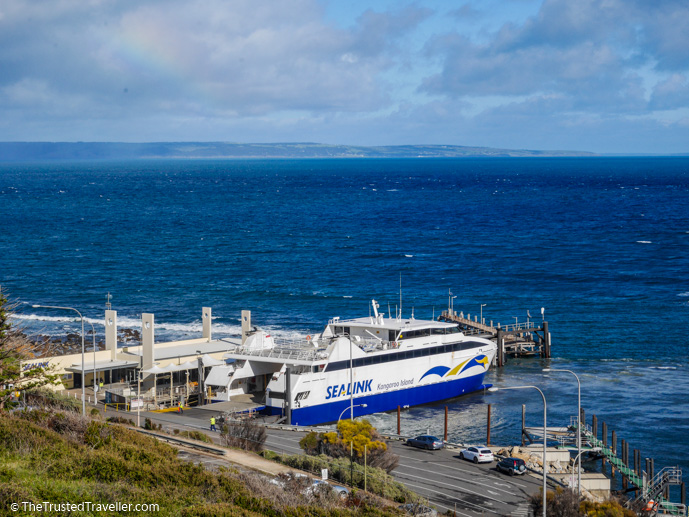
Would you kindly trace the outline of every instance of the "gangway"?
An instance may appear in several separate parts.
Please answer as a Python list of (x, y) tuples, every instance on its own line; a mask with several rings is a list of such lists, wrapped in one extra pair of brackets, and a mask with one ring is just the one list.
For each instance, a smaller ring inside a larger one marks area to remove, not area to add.
[(683, 481), (680, 467), (667, 467), (663, 469), (649, 482), (645, 471), (640, 476), (620, 459), (613, 450), (596, 437), (589, 426), (585, 425), (581, 427), (583, 437), (594, 447), (600, 448), (600, 454), (631, 483), (640, 489), (636, 498), (630, 500), (628, 504), (629, 508), (639, 513), (643, 512), (644, 515), (664, 515), (687, 516), (687, 505), (672, 503), (662, 496), (670, 485), (680, 485)]

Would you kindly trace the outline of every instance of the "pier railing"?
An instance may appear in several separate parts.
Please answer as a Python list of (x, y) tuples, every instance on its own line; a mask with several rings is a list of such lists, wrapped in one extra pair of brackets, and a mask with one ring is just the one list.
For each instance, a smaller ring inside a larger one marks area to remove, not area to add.
[(662, 494), (669, 485), (679, 485), (683, 481), (680, 467), (667, 467), (662, 470), (649, 482), (644, 471), (641, 477), (632, 469), (627, 466), (616, 454), (614, 450), (596, 437), (590, 426), (586, 425), (580, 428), (588, 442), (594, 447), (598, 448), (607, 461), (634, 485), (639, 488), (639, 495), (628, 503), (630, 508), (638, 512), (645, 511), (650, 515), (657, 514), (687, 516), (687, 509), (686, 505), (672, 503), (664, 498)]

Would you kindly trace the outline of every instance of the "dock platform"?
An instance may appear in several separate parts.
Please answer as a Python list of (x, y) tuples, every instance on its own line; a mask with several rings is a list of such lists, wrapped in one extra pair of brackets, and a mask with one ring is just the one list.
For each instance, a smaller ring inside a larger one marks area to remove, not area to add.
[(494, 326), (492, 320), (488, 326), (482, 316), (479, 322), (479, 317), (475, 316), (473, 321), (468, 313), (466, 318), (462, 312), (458, 314), (453, 310), (449, 309), (442, 312), (438, 320), (458, 323), (464, 335), (473, 335), (494, 341), (498, 346), (498, 351), (496, 355), (495, 366), (500, 367), (505, 366), (507, 355), (512, 357), (539, 355), (547, 358), (551, 357), (551, 343), (548, 322), (544, 320), (540, 326), (530, 320), (502, 326), (499, 322)]

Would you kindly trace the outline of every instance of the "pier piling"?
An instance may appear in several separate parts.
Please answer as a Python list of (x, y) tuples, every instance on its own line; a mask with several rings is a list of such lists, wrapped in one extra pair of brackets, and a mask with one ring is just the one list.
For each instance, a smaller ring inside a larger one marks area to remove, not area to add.
[(398, 436), (401, 435), (401, 420), (400, 418), (401, 408), (398, 404), (397, 409), (397, 432)]
[[(602, 440), (604, 448), (608, 448), (608, 436), (607, 425), (604, 421), (602, 424)], [(601, 469), (604, 473), (605, 471), (605, 466), (606, 460), (604, 455), (602, 458)]]
[(487, 413), (487, 446), (490, 447), (491, 443), (490, 436), (491, 438), (491, 404), (488, 404)]
[[(613, 454), (617, 456), (617, 439), (616, 432), (617, 431), (613, 430), (611, 436), (611, 443), (610, 447)], [(613, 480), (615, 477), (615, 468), (613, 463), (611, 461), (611, 476)]]
[(448, 438), (448, 406), (445, 406), (445, 410), (444, 427), (444, 441), (447, 442)]

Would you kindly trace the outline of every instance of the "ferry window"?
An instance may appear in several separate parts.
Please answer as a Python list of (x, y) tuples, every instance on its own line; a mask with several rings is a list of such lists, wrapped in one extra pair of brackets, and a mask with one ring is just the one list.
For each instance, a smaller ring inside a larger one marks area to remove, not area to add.
[(431, 329), (424, 329), (420, 331), (419, 330), (421, 336), (430, 336), (431, 334)]
[(399, 335), (398, 339), (401, 340), (406, 339), (406, 335), (407, 334), (403, 333)]
[(381, 361), (381, 356), (378, 355), (373, 357), (373, 363), (375, 364), (379, 364)]
[(414, 357), (421, 357), (422, 353), (422, 349), (417, 349), (419, 350), (414, 350)]
[(425, 348), (423, 349), (422, 350), (422, 355), (425, 356), (431, 355), (431, 349), (429, 348)]
[(444, 335), (445, 333), (445, 329), (443, 328), (433, 328), (431, 332), (433, 336), (434, 335)]
[(459, 333), (460, 331), (458, 326), (455, 326), (447, 328), (447, 332), (448, 334), (452, 334)]
[(350, 327), (343, 327), (343, 330), (346, 335), (351, 335), (351, 331)]
[(396, 337), (395, 331), (393, 330), (389, 330), (388, 339), (390, 341), (395, 341)]

